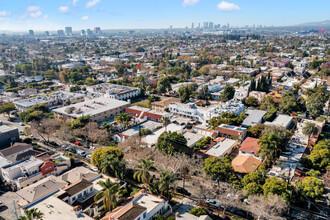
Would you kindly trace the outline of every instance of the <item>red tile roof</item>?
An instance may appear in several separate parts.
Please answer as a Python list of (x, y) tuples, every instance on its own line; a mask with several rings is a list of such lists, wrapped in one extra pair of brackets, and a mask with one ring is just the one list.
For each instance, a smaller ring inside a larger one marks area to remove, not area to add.
[(245, 139), (241, 145), (242, 146), (238, 149), (243, 152), (252, 153), (256, 154), (259, 150), (259, 148), (260, 148), (258, 143), (258, 139), (250, 137), (249, 137)]

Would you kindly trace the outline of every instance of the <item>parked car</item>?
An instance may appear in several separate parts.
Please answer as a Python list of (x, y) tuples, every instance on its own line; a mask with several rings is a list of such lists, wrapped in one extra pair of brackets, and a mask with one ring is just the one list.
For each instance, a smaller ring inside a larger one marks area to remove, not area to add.
[(85, 157), (88, 159), (91, 159), (91, 154), (89, 154)]
[(21, 131), (18, 132), (20, 133), (18, 134), (23, 135), (23, 132)]
[(75, 148), (70, 148), (67, 150), (73, 153), (76, 153), (77, 152)]
[(220, 206), (218, 203), (211, 199), (206, 199), (206, 203), (217, 208), (221, 207)]
[(177, 192), (182, 194), (185, 195), (189, 196), (192, 194), (190, 193), (185, 189), (181, 187), (177, 187), (176, 190)]
[(32, 140), (36, 140), (36, 138), (32, 135), (30, 136)]
[(81, 156), (86, 157), (87, 155), (85, 151), (81, 150), (77, 150), (76, 153)]
[(19, 126), (24, 126), (24, 123), (22, 122), (18, 123), (21, 125)]
[(54, 141), (50, 141), (49, 143), (53, 146), (56, 147), (60, 146)]
[(89, 150), (90, 149), (91, 150), (95, 150), (97, 148), (94, 146), (90, 146)]
[(74, 142), (75, 145), (79, 146), (83, 145), (78, 141)]

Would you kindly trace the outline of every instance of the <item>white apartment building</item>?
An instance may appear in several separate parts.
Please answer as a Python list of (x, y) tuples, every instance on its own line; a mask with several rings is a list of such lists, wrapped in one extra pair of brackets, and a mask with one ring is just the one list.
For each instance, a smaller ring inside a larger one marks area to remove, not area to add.
[(169, 110), (171, 114), (173, 114), (181, 116), (190, 118), (194, 120), (200, 121), (204, 123), (208, 123), (211, 118), (221, 116), (221, 114), (226, 112), (231, 113), (239, 114), (244, 111), (245, 108), (241, 101), (238, 101), (233, 99), (226, 102), (226, 103), (215, 105), (211, 105), (207, 107), (202, 107), (196, 106), (196, 104), (192, 102), (190, 103), (185, 104), (176, 102), (169, 105)]
[(126, 86), (119, 85), (107, 83), (103, 83), (99, 84), (87, 87), (86, 90), (90, 92), (94, 92), (104, 94), (104, 97), (109, 98), (121, 100), (125, 100), (136, 97), (140, 95), (141, 91), (139, 88)]

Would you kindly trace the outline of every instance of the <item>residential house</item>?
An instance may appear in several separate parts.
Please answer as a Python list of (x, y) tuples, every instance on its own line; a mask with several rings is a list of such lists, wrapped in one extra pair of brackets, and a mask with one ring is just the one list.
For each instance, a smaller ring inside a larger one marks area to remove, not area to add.
[(117, 220), (127, 219), (132, 220), (152, 220), (155, 216), (159, 215), (163, 215), (166, 217), (171, 213), (172, 209), (168, 202), (165, 198), (161, 196), (157, 196), (150, 193), (145, 190), (141, 190), (136, 194), (134, 196), (130, 201), (122, 206), (120, 206), (105, 215), (101, 220), (106, 220), (110, 219)]
[(238, 155), (233, 159), (231, 163), (233, 168), (234, 168), (235, 172), (242, 173), (250, 173), (257, 169), (258, 167), (261, 163), (262, 162), (258, 159), (249, 155)]
[(245, 138), (247, 133), (247, 129), (242, 127), (230, 125), (224, 124), (222, 124), (216, 128), (216, 130), (218, 134), (218, 136), (223, 137), (240, 140), (241, 142)]
[(257, 124), (262, 123), (263, 117), (267, 112), (268, 111), (258, 110), (249, 110), (244, 113), (248, 116), (244, 119), (244, 120), (242, 124), (243, 127), (247, 127), (256, 125)]

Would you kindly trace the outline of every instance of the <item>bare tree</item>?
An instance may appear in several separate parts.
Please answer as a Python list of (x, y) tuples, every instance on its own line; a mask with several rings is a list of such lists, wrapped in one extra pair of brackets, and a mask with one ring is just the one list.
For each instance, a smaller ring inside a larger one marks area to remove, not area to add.
[(248, 207), (246, 207), (258, 220), (261, 219), (285, 219), (280, 216), (285, 212), (286, 208), (287, 210), (287, 205), (284, 199), (283, 198), (273, 194), (269, 194), (267, 198), (266, 198), (262, 195), (253, 195), (249, 197), (248, 202)]

